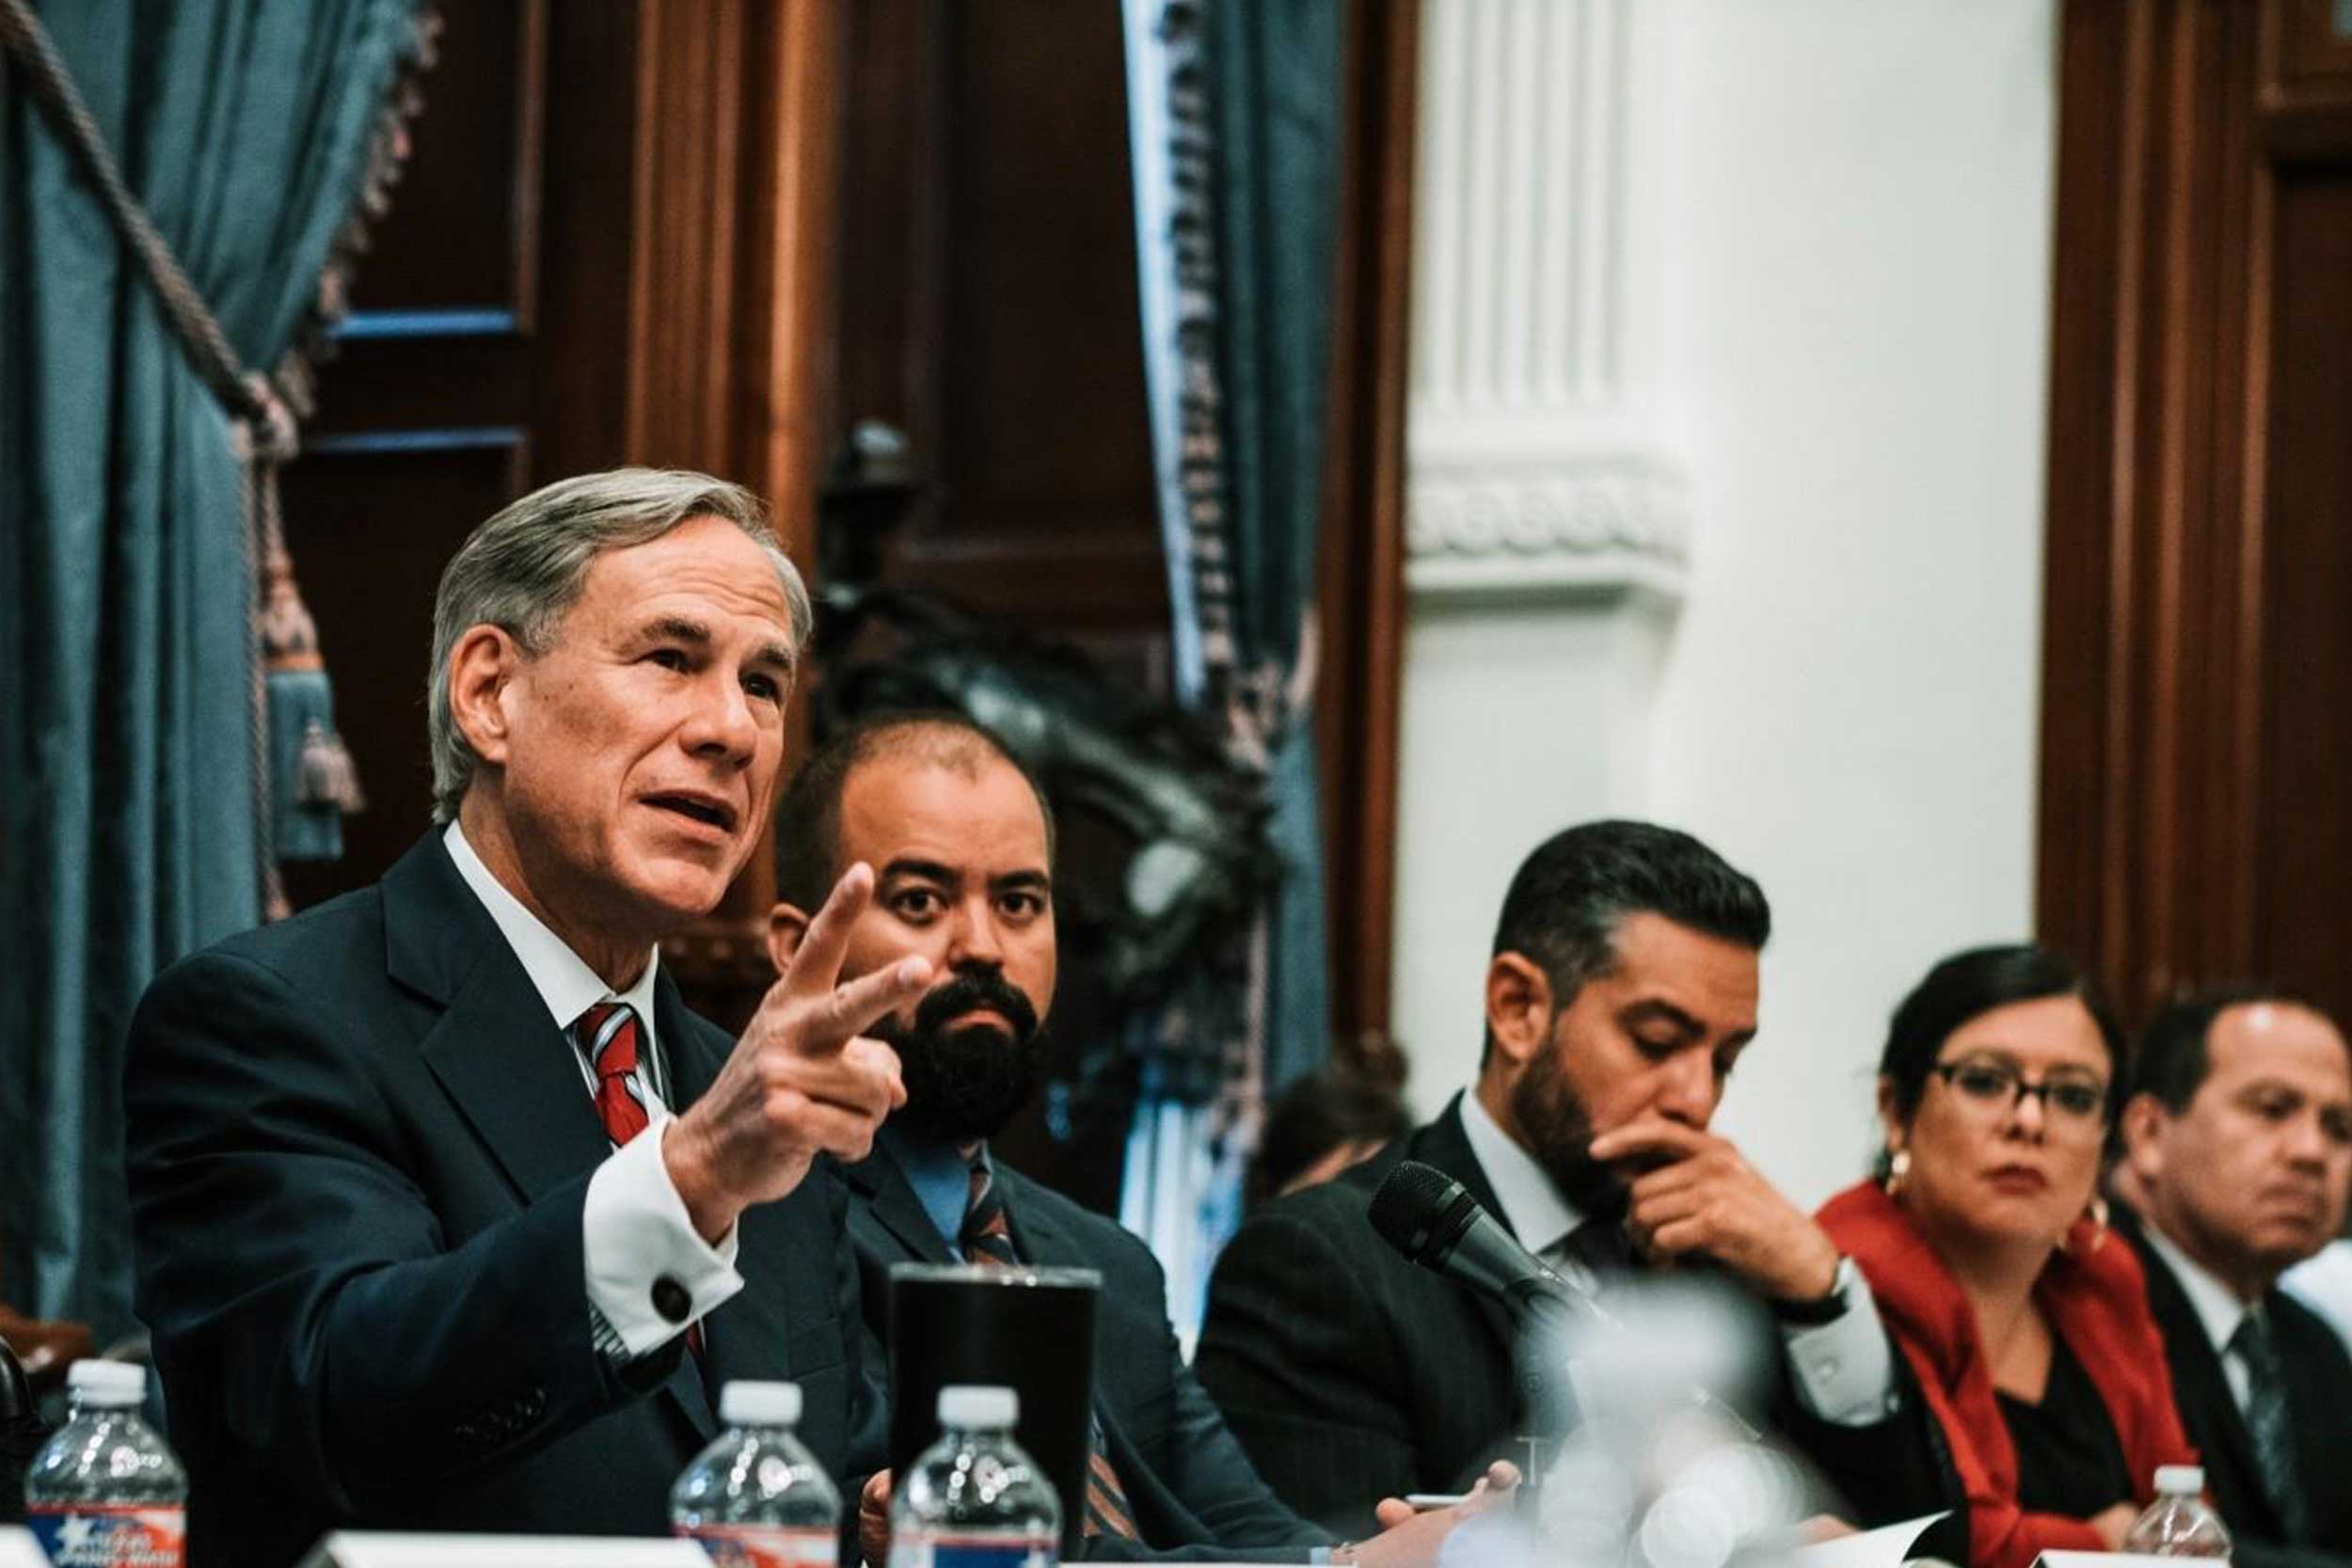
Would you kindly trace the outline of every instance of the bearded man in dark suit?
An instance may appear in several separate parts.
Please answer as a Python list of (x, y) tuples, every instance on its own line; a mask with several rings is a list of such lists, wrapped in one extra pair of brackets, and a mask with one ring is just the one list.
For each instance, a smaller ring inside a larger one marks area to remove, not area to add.
[(1512, 1325), (1500, 1305), (1406, 1260), (1372, 1227), (1368, 1199), (1401, 1159), (1424, 1162), (1456, 1180), (1529, 1250), (1602, 1296), (1630, 1270), (1706, 1268), (1779, 1319), (1772, 1423), (1814, 1459), (1864, 1522), (1886, 1522), (1949, 1506), (1957, 1491), (1931, 1428), (1853, 1264), (1708, 1124), (1756, 1030), (1759, 951), (1770, 933), (1770, 911), (1759, 887), (1691, 835), (1639, 822), (1594, 822), (1554, 835), (1522, 863), (1505, 897), (1485, 985), (1486, 1044), (1478, 1081), (1432, 1122), (1337, 1180), (1263, 1205), (1222, 1253), (1214, 1275), (1195, 1370), (1279, 1496), (1340, 1532), (1359, 1527), (1368, 1494), (1453, 1491), (1549, 1419), (1523, 1401)]
[[(849, 1167), (850, 1227), (865, 1281), (865, 1310), (880, 1338), (891, 1264), (968, 1262), (1086, 1267), (1102, 1274), (1095, 1364), (1096, 1451), (1083, 1497), (1063, 1503), (1086, 1511), (1085, 1555), (1091, 1560), (1308, 1560), (1311, 1556), (1399, 1568), (1428, 1562), (1452, 1524), (1488, 1500), (1419, 1516), (1393, 1499), (1376, 1521), (1392, 1528), (1358, 1545), (1343, 1545), (1274, 1497), (1185, 1366), (1168, 1320), (1163, 1270), (1138, 1238), (993, 1159), (987, 1144), (1040, 1085), (1045, 1062), (1041, 1026), (1051, 1007), (1057, 970), (1050, 809), (1041, 789), (994, 736), (957, 715), (896, 715), (867, 720), (828, 741), (797, 774), (780, 812), (778, 904), (771, 922), (778, 967), (797, 962), (814, 930), (804, 907), (848, 860), (875, 866), (875, 896), (850, 928), (841, 972), (853, 977), (920, 958), (939, 978), (930, 991), (872, 1026), (899, 1052), (908, 1095), (864, 1163)], [(862, 1499), (866, 1560), (882, 1561), (886, 1533), (886, 1477)]]
[(851, 866), (739, 1041), (686, 1010), (660, 962), (659, 942), (713, 908), (757, 842), (779, 779), (786, 702), (810, 626), (806, 594), (750, 494), (702, 475), (624, 469), (548, 485), (480, 526), (441, 578), (427, 689), (437, 825), (375, 885), (188, 958), (155, 979), (135, 1020), (126, 1088), (139, 1310), (151, 1328), (175, 1443), (191, 1468), (190, 1560), (200, 1568), (275, 1568), (334, 1527), (661, 1534), (674, 1477), (713, 1433), (717, 1386), (730, 1377), (797, 1379), (804, 1394), (803, 1436), (837, 1476), (879, 1461), (879, 1416), (862, 1397), (855, 1275), (832, 1156), (858, 1159), (900, 1091), (894, 1054), (860, 1031), (929, 982), (919, 959), (837, 985), (844, 936), (870, 895), (871, 873)]
[(2278, 1288), (2278, 1276), (2330, 1242), (2342, 1228), (2352, 1180), (2352, 1053), (2335, 1023), (2309, 1005), (2268, 988), (2215, 988), (2174, 1004), (2153, 1019), (2143, 1038), (2121, 1127), (2127, 1153), (2115, 1173), (2115, 1189), (2136, 1213), (2118, 1217), (2142, 1253), (2150, 1305), (2164, 1335), (2176, 1402), (2241, 1563), (2352, 1565), (2352, 1356), (2329, 1324)]

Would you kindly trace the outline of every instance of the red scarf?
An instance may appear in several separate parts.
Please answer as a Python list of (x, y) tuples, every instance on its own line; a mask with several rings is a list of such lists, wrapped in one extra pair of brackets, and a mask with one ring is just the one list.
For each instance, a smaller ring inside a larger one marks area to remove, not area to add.
[[(2106, 1550), (2106, 1543), (2085, 1520), (2021, 1509), (2017, 1453), (2000, 1409), (1973, 1310), (1960, 1285), (1902, 1211), (1875, 1182), (1863, 1182), (1835, 1196), (1816, 1216), (1832, 1239), (1863, 1270), (1883, 1320), (1918, 1376), (1928, 1404), (1941, 1424), (1968, 1500), (1971, 1568), (2028, 1568), (2042, 1550)], [(2139, 1503), (2152, 1500), (2154, 1471), (2161, 1465), (2197, 1463), (2176, 1412), (2162, 1337), (2146, 1303), (2143, 1274), (2131, 1247), (2079, 1221), (2044, 1268), (2034, 1289), (2035, 1301), (2096, 1387), (2118, 1433)]]

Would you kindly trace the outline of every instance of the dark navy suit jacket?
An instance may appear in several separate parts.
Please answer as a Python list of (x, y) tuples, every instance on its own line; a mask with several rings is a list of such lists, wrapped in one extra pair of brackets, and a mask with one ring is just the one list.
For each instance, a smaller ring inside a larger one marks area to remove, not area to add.
[[(334, 1527), (660, 1535), (675, 1477), (716, 1432), (714, 1390), (728, 1378), (792, 1378), (804, 1389), (803, 1438), (837, 1478), (879, 1464), (881, 1414), (863, 1391), (854, 1265), (837, 1171), (823, 1161), (789, 1197), (743, 1215), (738, 1266), (746, 1287), (705, 1318), (706, 1354), (689, 1356), (682, 1337), (617, 1375), (592, 1347), (583, 1263), (582, 1204), (590, 1175), (611, 1151), (568, 1042), (435, 832), (410, 850), (378, 884), (178, 962), (152, 983), (134, 1021), (125, 1091), (139, 1312), (151, 1329), (175, 1446), (191, 1469), (190, 1560), (195, 1568), (276, 1568)], [(685, 1008), (665, 975), (659, 984), (655, 1027), (681, 1108), (708, 1086), (733, 1042)]]
[[(1289, 1506), (1345, 1535), (1370, 1531), (1374, 1501), (1390, 1494), (1464, 1491), (1495, 1458), (1526, 1459), (1513, 1436), (1533, 1427), (1516, 1365), (1514, 1326), (1501, 1306), (1445, 1276), (1406, 1261), (1369, 1223), (1370, 1196), (1403, 1158), (1427, 1163), (1454, 1179), (1507, 1227), (1508, 1222), (1464, 1132), (1458, 1097), (1440, 1117), (1336, 1180), (1272, 1201), (1252, 1213), (1217, 1260), (1194, 1368), (1262, 1473)], [(1793, 1388), (1783, 1356), (1775, 1356), (1768, 1419), (1844, 1493), (1859, 1523), (1881, 1524), (1954, 1506), (1956, 1488), (1938, 1430), (1911, 1386), (1902, 1357), (1890, 1350), (1897, 1369), (1897, 1408), (1881, 1421), (1849, 1429), (1810, 1416)]]
[[(1028, 1264), (1094, 1269), (1102, 1275), (1095, 1360), (1095, 1405), (1108, 1457), (1128, 1497), (1145, 1550), (1104, 1537), (1089, 1542), (1089, 1558), (1136, 1557), (1212, 1560), (1305, 1560), (1313, 1548), (1335, 1540), (1284, 1506), (1268, 1489), (1184, 1363), (1168, 1321), (1164, 1271), (1142, 1242), (1115, 1224), (995, 1161), (994, 1167), (1017, 1253)], [(879, 1364), (890, 1264), (958, 1262), (883, 1139), (870, 1158), (845, 1170), (851, 1192), (850, 1227), (864, 1280), (862, 1294), (873, 1334), (866, 1354)]]

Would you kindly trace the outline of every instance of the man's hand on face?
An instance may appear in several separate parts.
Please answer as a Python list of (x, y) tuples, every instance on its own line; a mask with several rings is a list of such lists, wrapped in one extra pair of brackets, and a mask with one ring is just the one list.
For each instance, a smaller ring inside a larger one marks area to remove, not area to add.
[(914, 957), (844, 984), (838, 981), (850, 931), (871, 899), (874, 874), (863, 862), (846, 871), (815, 918), (784, 974), (771, 990), (710, 1088), (667, 1129), (662, 1158), (699, 1234), (715, 1243), (749, 1206), (779, 1199), (798, 1186), (819, 1151), (851, 1162), (865, 1158), (881, 1122), (906, 1100), (895, 1052), (862, 1032), (926, 990), (932, 975), (930, 960)]
[(1670, 1259), (1703, 1254), (1771, 1298), (1793, 1302), (1819, 1301), (1835, 1286), (1838, 1253), (1824, 1231), (1772, 1187), (1727, 1140), (1677, 1122), (1646, 1117), (1596, 1137), (1590, 1147), (1594, 1160), (1655, 1165), (1630, 1183), (1629, 1227), (1636, 1248), (1650, 1257)]

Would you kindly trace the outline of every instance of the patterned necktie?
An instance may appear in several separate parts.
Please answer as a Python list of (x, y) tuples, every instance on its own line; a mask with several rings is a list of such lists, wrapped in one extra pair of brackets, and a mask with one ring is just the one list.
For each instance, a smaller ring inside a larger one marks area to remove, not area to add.
[(2268, 1320), (2258, 1311), (2247, 1313), (2231, 1338), (2230, 1346), (2239, 1356), (2248, 1373), (2247, 1419), (2264, 1485), (2279, 1514), (2287, 1544), (2300, 1544), (2309, 1541), (2308, 1511), (2303, 1496), (2285, 1378)]
[[(623, 1147), (649, 1127), (650, 1118), (647, 1107), (640, 1099), (633, 1080), (640, 1063), (640, 1026), (635, 1011), (624, 1002), (595, 1004), (574, 1025), (577, 1045), (596, 1074), (595, 1105), (613, 1147)], [(704, 1351), (704, 1336), (699, 1319), (687, 1327), (688, 1347), (698, 1357)]]
[[(961, 1148), (969, 1168), (967, 1209), (959, 1232), (959, 1243), (967, 1263), (989, 1267), (1017, 1267), (1020, 1260), (1013, 1244), (1005, 1202), (996, 1190), (979, 1143)], [(1122, 1484), (1105, 1451), (1104, 1435), (1099, 1420), (1091, 1418), (1084, 1534), (1089, 1537), (1106, 1535), (1141, 1543)]]
[(1565, 1257), (1582, 1265), (1594, 1277), (1597, 1285), (1625, 1275), (1630, 1270), (1632, 1254), (1629, 1236), (1621, 1221), (1595, 1219), (1582, 1223), (1568, 1237), (1563, 1249)]
[(639, 1066), (640, 1030), (636, 1014), (626, 1003), (600, 1003), (587, 1009), (575, 1026), (580, 1047), (596, 1076), (595, 1101), (598, 1116), (615, 1148), (626, 1145), (649, 1126), (649, 1115), (631, 1081)]

